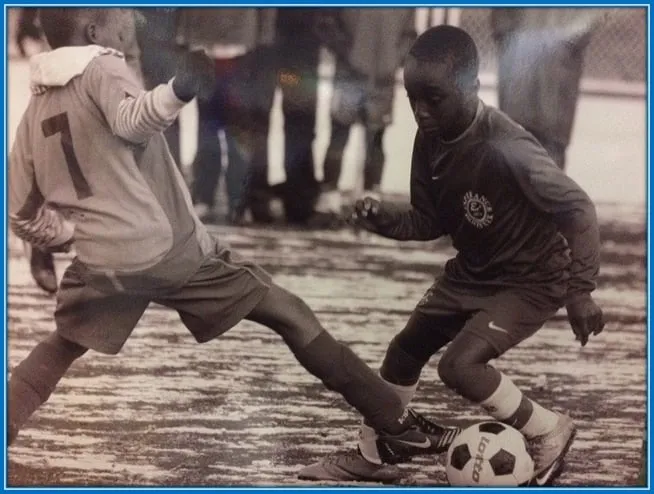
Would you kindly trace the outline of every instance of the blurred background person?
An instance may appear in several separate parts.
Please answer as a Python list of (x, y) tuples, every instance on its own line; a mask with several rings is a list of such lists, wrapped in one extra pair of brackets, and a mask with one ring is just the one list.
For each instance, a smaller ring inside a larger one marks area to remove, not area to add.
[(270, 114), (263, 97), (266, 71), (260, 70), (259, 63), (265, 59), (274, 40), (276, 9), (260, 8), (181, 8), (178, 14), (177, 40), (188, 50), (203, 49), (216, 61), (217, 84), (212, 97), (205, 100), (198, 99), (198, 148), (192, 167), (192, 195), (198, 216), (205, 222), (216, 222), (216, 193), (222, 171), (227, 166), (225, 178), (228, 198), (228, 222), (236, 224), (243, 223), (246, 209), (251, 206), (251, 194), (253, 178), (250, 169), (255, 150), (262, 140), (267, 138), (267, 125), (265, 129), (255, 123), (261, 120), (261, 114)]
[(18, 52), (21, 57), (27, 57), (43, 50), (45, 44), (39, 24), (38, 19), (38, 8), (19, 8), (17, 20), (15, 30), (15, 42)]
[[(277, 9), (275, 42), (269, 57), (260, 64), (261, 78), (266, 80), (263, 95), (268, 113), (258, 114), (259, 120), (252, 123), (263, 130), (256, 135), (266, 135), (266, 139), (258, 140), (253, 160), (251, 202), (256, 204), (253, 216), (254, 222), (272, 222), (274, 218), (270, 210), (270, 200), (275, 196), (281, 197), (285, 218), (289, 223), (302, 224), (311, 216), (319, 188), (315, 175), (315, 164), (313, 150), (315, 135), (321, 40), (317, 32), (320, 17), (326, 9), (320, 8), (296, 8), (291, 7)], [(277, 87), (281, 90), (284, 122), (284, 167), (286, 178), (285, 182), (271, 188), (268, 183), (268, 139), (270, 116)]]
[[(136, 9), (137, 13), (136, 33), (140, 52), (140, 69), (145, 89), (150, 90), (162, 83), (166, 83), (173, 77), (179, 54), (182, 50), (176, 43), (177, 19), (177, 8), (142, 7)], [(164, 132), (171, 154), (180, 168), (181, 167), (180, 152), (180, 135), (179, 118)]]
[(584, 8), (492, 8), (490, 20), (493, 36), (497, 46), (499, 59), (498, 74), (498, 94), (499, 108), (536, 137), (561, 169), (565, 168), (567, 148), (570, 142), (580, 87), (585, 51), (600, 20), (601, 10)]
[(341, 8), (331, 10), (331, 16), (324, 19), (319, 31), (325, 43), (336, 56), (336, 65), (331, 110), (331, 136), (324, 163), (324, 175), (321, 193), (312, 224), (328, 226), (341, 212), (341, 195), (338, 189), (344, 152), (352, 125), (358, 122), (363, 123), (365, 130), (365, 159), (363, 169), (363, 184), (365, 195), (372, 196), (379, 195), (385, 160), (383, 141), (386, 126), (391, 125), (397, 72), (416, 36), (414, 8)]

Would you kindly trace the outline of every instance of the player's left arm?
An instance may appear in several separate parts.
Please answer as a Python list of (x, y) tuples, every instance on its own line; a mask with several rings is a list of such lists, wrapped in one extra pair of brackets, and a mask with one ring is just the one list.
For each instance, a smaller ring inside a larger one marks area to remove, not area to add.
[(98, 57), (90, 63), (83, 76), (88, 94), (102, 112), (109, 126), (114, 134), (132, 143), (139, 144), (146, 142), (151, 136), (165, 130), (177, 117), (182, 108), (196, 96), (200, 97), (213, 92), (215, 81), (215, 71), (212, 61), (203, 53), (192, 52), (184, 54), (179, 61), (175, 77), (166, 84), (161, 84), (149, 91), (144, 91), (128, 67), (124, 59), (113, 55), (105, 55)]
[(58, 251), (68, 251), (72, 243), (74, 234), (74, 225), (68, 221), (57, 211), (48, 206), (37, 184), (33, 160), (29, 144), (29, 127), (27, 118), (23, 117), (19, 125), (14, 143), (9, 158), (9, 177), (8, 181), (9, 217), (10, 228), (18, 237), (43, 250)]
[(572, 259), (566, 305), (569, 319), (574, 333), (584, 347), (590, 334), (599, 334), (604, 326), (603, 313), (590, 295), (596, 287), (596, 280), (600, 267), (600, 239), (599, 228), (595, 206), (584, 190), (573, 180), (557, 167), (543, 148), (535, 142), (526, 138), (507, 142), (503, 149), (515, 177), (524, 194), (538, 209), (550, 215), (567, 241)]

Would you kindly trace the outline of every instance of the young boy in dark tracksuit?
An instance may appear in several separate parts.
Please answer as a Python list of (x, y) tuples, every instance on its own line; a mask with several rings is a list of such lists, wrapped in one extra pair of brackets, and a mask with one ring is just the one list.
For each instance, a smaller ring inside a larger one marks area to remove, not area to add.
[[(461, 28), (440, 25), (423, 33), (410, 50), (405, 69), (405, 86), (418, 125), (411, 165), (411, 205), (397, 208), (366, 197), (355, 205), (354, 222), (375, 233), (398, 240), (432, 240), (448, 234), (459, 254), (446, 263), (445, 271), (418, 303), (405, 328), (391, 340), (380, 373), (407, 405), (411, 401), (423, 367), (437, 351), (449, 344), (438, 364), (439, 377), (447, 387), (486, 410), (489, 415), (520, 430), (527, 439), (535, 465), (534, 485), (548, 485), (560, 472), (564, 457), (573, 440), (576, 429), (570, 417), (547, 409), (524, 395), (507, 376), (487, 364), (537, 331), (564, 305), (576, 338), (585, 346), (591, 333), (598, 334), (604, 327), (602, 312), (591, 297), (599, 267), (599, 230), (594, 206), (582, 189), (559, 169), (535, 138), (504, 114), (478, 100), (478, 54), (473, 40)], [(310, 479), (392, 480), (400, 474), (397, 468), (384, 465), (376, 434), (363, 422), (357, 451), (333, 456), (305, 468), (299, 476)]]

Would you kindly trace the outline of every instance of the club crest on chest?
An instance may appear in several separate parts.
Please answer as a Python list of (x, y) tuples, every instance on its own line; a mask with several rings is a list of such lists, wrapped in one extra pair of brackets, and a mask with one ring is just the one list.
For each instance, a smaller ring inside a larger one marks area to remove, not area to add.
[(463, 197), (463, 206), (466, 220), (477, 228), (481, 229), (489, 226), (493, 220), (493, 209), (489, 201), (484, 195), (480, 195), (469, 190)]

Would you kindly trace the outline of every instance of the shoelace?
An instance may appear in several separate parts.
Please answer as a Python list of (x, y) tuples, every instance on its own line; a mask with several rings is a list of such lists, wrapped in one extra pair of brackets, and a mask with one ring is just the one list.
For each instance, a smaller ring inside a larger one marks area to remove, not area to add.
[(437, 445), (439, 448), (449, 446), (460, 433), (461, 429), (458, 427), (444, 427), (434, 423), (414, 412), (414, 414), (419, 430), (422, 432), (434, 436), (440, 436)]
[(416, 420), (418, 427), (418, 429), (422, 432), (432, 435), (440, 434), (444, 433), (446, 429), (430, 421), (424, 417), (414, 412), (414, 417)]

